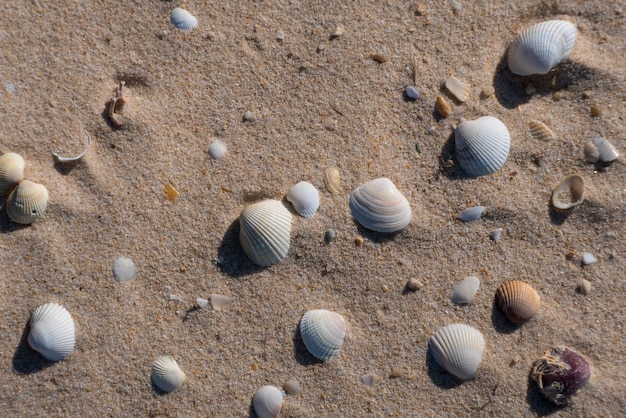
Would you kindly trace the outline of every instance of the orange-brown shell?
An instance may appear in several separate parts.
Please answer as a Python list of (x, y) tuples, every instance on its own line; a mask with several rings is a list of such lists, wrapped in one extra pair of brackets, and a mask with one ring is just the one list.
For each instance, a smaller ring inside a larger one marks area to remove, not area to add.
[(511, 281), (503, 284), (497, 289), (495, 299), (496, 306), (504, 313), (511, 322), (518, 324), (524, 323), (536, 315), (540, 307), (540, 297), (533, 287), (528, 283), (521, 281)]

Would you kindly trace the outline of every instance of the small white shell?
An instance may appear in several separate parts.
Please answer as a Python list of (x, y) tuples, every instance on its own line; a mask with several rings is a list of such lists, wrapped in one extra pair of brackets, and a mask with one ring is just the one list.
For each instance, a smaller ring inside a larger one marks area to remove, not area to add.
[(351, 194), (349, 204), (353, 217), (363, 226), (371, 230), (379, 232), (388, 233), (396, 232), (401, 230), (408, 226), (411, 220), (411, 209), (409, 203), (402, 193), (396, 188), (392, 181), (387, 178), (379, 178), (366, 183), (359, 187)]
[(282, 407), (283, 399), (283, 393), (277, 388), (271, 385), (267, 385), (260, 388), (254, 395), (252, 403), (255, 412), (259, 418), (276, 418), (279, 414)]
[(170, 356), (161, 356), (155, 360), (152, 366), (151, 374), (152, 380), (156, 386), (164, 392), (172, 392), (181, 386), (186, 377), (185, 373), (180, 369), (176, 361)]
[(438, 330), (430, 339), (429, 344), (434, 360), (442, 367), (455, 376), (463, 380), (471, 378), (476, 372), (482, 359), (485, 343), (483, 335), (476, 329), (465, 324), (452, 324)]
[(466, 173), (471, 176), (481, 176), (490, 174), (499, 170), (507, 160), (510, 147), (510, 135), (508, 130), (504, 124), (497, 118), (489, 116), (485, 116), (472, 121), (464, 121), (455, 129), (455, 141), (456, 157), (459, 164)]
[(599, 159), (603, 162), (611, 162), (618, 158), (619, 154), (616, 149), (608, 140), (600, 136), (596, 136), (592, 139), (592, 143), (597, 147), (599, 155)]
[(47, 359), (51, 361), (58, 361), (66, 357), (74, 350), (75, 342), (75, 328), (73, 320), (69, 312), (63, 307), (56, 303), (47, 303), (38, 307), (34, 312), (30, 320), (30, 332), (28, 338), (28, 343), (32, 349), (39, 352)]
[(72, 162), (77, 161), (83, 157), (86, 153), (90, 147), (91, 142), (91, 138), (88, 132), (85, 129), (86, 138), (87, 136), (87, 141), (86, 145), (84, 149), (81, 153), (74, 157), (65, 157), (61, 156), (57, 153), (55, 151), (51, 151), (52, 155), (61, 163)]
[(310, 182), (302, 181), (291, 187), (287, 196), (287, 200), (292, 203), (297, 213), (306, 218), (312, 218), (315, 214), (320, 204), (320, 199), (318, 190)]
[(278, 200), (267, 200), (247, 206), (240, 215), (240, 227), (239, 240), (245, 254), (256, 264), (260, 266), (268, 266), (280, 262), (287, 254), (290, 247), (290, 239), (292, 215)]
[(508, 53), (508, 66), (512, 73), (523, 76), (538, 74), (546, 74), (554, 67), (568, 58), (577, 38), (578, 30), (572, 23), (560, 20), (552, 20), (539, 23), (530, 27), (519, 34), (510, 47)]
[(490, 232), (491, 239), (492, 238), (496, 244), (498, 244), (500, 239), (503, 228), (498, 228)]
[(480, 285), (480, 280), (476, 277), (472, 276), (468, 276), (463, 280), (455, 286), (452, 296), (452, 302), (456, 304), (467, 304), (471, 303), (474, 298), (477, 291)]
[(546, 142), (553, 140), (557, 140), (555, 134), (549, 129), (547, 125), (537, 120), (532, 120), (529, 124), (530, 133), (533, 138), (541, 141)]
[(596, 257), (592, 254), (588, 252), (584, 252), (582, 255), (582, 261), (583, 265), (589, 265), (597, 262), (598, 261)]
[(480, 219), (485, 209), (485, 206), (474, 206), (476, 207), (471, 207), (464, 210), (457, 214), (457, 219), (463, 222), (471, 222)]
[(465, 102), (468, 98), (470, 86), (463, 83), (454, 76), (450, 76), (445, 82), (445, 86), (455, 98), (461, 102)]
[(132, 259), (124, 257), (118, 257), (114, 262), (112, 270), (114, 278), (118, 283), (123, 283), (131, 280), (135, 278), (137, 269)]
[(339, 353), (341, 347), (346, 333), (346, 324), (344, 319), (340, 314), (327, 310), (319, 309), (317, 310), (309, 310), (303, 316), (300, 322), (300, 333), (305, 346), (310, 353), (319, 360), (325, 361), (335, 356)]
[(171, 23), (178, 29), (184, 31), (191, 30), (197, 26), (198, 22), (197, 18), (183, 8), (178, 7), (171, 11), (170, 19)]
[(24, 174), (25, 162), (22, 156), (16, 153), (6, 153), (0, 157), (0, 196), (5, 196), (20, 182), (24, 179)]
[(28, 180), (22, 180), (19, 184), (9, 195), (7, 199), (7, 211), (9, 218), (15, 222), (22, 224), (32, 224), (43, 215), (46, 209), (49, 196), (48, 192), (45, 186)]
[(209, 145), (208, 152), (212, 159), (219, 159), (223, 157), (226, 153), (227, 149), (225, 145), (225, 144), (218, 140), (216, 140)]
[(584, 179), (579, 175), (575, 174), (567, 177), (553, 190), (551, 198), (552, 205), (557, 209), (565, 211), (573, 208), (583, 203), (585, 196), (585, 191), (586, 189)]

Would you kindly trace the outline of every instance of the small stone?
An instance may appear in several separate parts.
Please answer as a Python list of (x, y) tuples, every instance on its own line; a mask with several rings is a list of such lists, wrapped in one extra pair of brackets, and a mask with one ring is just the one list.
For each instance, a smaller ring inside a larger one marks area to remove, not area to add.
[(414, 101), (420, 98), (420, 94), (415, 87), (411, 86), (407, 86), (405, 90), (405, 94), (408, 99)]
[(557, 91), (553, 93), (552, 97), (553, 101), (558, 101), (562, 99), (563, 97), (563, 93), (561, 91)]
[(590, 110), (592, 116), (594, 117), (598, 117), (602, 115), (602, 111), (600, 107), (596, 104), (592, 104)]
[(334, 241), (336, 234), (335, 230), (331, 228), (328, 228), (325, 233), (324, 241), (328, 244)]
[(585, 296), (590, 294), (591, 292), (592, 285), (591, 284), (588, 280), (584, 279), (583, 278), (577, 289), (580, 294), (585, 295)]
[(493, 96), (495, 93), (495, 88), (492, 86), (484, 86), (481, 90), (481, 95), (486, 98)]
[(597, 262), (598, 261), (596, 257), (592, 254), (587, 252), (584, 252), (582, 255), (582, 261), (583, 265), (589, 265)]
[(297, 394), (300, 390), (301, 385), (300, 385), (299, 381), (298, 381), (294, 379), (290, 379), (283, 385), (283, 389), (287, 395), (293, 395)]
[(416, 6), (416, 15), (421, 16), (425, 15), (427, 11), (427, 5), (422, 3), (418, 3)]
[(415, 278), (411, 278), (408, 283), (407, 286), (410, 290), (415, 291), (420, 289), (424, 286), (422, 282)]
[(167, 183), (165, 187), (165, 192), (168, 199), (169, 200), (173, 202), (179, 195), (179, 192), (169, 183)]
[(447, 118), (451, 113), (451, 109), (450, 107), (445, 101), (442, 96), (437, 96), (435, 104), (435, 107), (437, 111), (443, 118)]
[(284, 31), (279, 29), (276, 33), (276, 39), (279, 41), (283, 41), (285, 39), (285, 35)]
[(361, 246), (363, 244), (364, 240), (361, 236), (357, 236), (359, 237), (356, 237), (354, 241), (356, 246)]
[(391, 372), (389, 377), (392, 378), (399, 378), (405, 375), (406, 371), (403, 368), (399, 367), (395, 367), (397, 368), (393, 368)]
[(227, 150), (225, 144), (218, 140), (215, 141), (209, 145), (208, 152), (212, 159), (219, 159), (223, 157), (226, 153)]
[(387, 56), (383, 54), (374, 53), (376, 54), (370, 54), (370, 58), (375, 61), (382, 64), (382, 63), (386, 63), (388, 60)]
[(360, 376), (363, 384), (369, 387), (373, 387), (376, 383), (378, 379), (376, 375), (371, 373)]
[(333, 39), (337, 38), (341, 36), (345, 33), (345, 28), (341, 25), (337, 25), (331, 33), (330, 38)]
[(251, 111), (246, 111), (243, 116), (243, 121), (253, 121), (254, 119), (254, 117)]

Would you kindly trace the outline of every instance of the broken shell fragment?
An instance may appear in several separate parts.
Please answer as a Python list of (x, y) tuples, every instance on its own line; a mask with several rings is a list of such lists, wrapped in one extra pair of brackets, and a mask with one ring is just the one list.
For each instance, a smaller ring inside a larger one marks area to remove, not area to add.
[(565, 211), (573, 208), (583, 203), (585, 196), (585, 184), (584, 179), (578, 174), (569, 176), (565, 179), (553, 190), (551, 200), (552, 204), (556, 209)]
[(320, 204), (320, 199), (318, 190), (310, 182), (302, 181), (291, 187), (287, 195), (287, 200), (292, 203), (297, 213), (306, 218), (312, 218), (315, 214)]
[(533, 287), (528, 283), (521, 281), (511, 281), (502, 284), (496, 291), (495, 300), (496, 305), (505, 315), (510, 321), (516, 324), (524, 323), (536, 315), (540, 307), (540, 297)]
[(595, 136), (592, 140), (592, 142), (597, 148), (600, 161), (607, 163), (611, 162), (618, 158), (619, 154), (615, 147), (610, 143), (607, 139), (600, 136)]
[(6, 207), (9, 218), (15, 222), (22, 224), (32, 224), (44, 214), (46, 209), (49, 196), (48, 192), (45, 186), (28, 180), (24, 180), (8, 195)]
[(341, 185), (341, 177), (339, 169), (336, 167), (329, 167), (324, 170), (324, 183), (327, 189), (332, 195), (336, 195), (340, 194), (342, 190)]
[(163, 356), (155, 360), (152, 366), (151, 376), (154, 383), (158, 388), (164, 392), (171, 392), (179, 388), (185, 380), (186, 376), (184, 372), (179, 367), (176, 361), (170, 356)]
[(377, 232), (390, 233), (396, 232), (401, 230), (408, 226), (411, 220), (411, 209), (409, 203), (402, 193), (396, 188), (392, 181), (387, 178), (379, 178), (366, 183), (354, 190), (350, 197), (349, 206), (355, 220), (364, 227)]
[(445, 86), (455, 98), (461, 102), (465, 102), (468, 98), (470, 86), (463, 83), (454, 76), (450, 76), (445, 82)]
[(125, 257), (118, 257), (114, 262), (112, 270), (114, 278), (118, 283), (122, 283), (127, 282), (134, 279), (136, 275), (137, 269), (135, 264), (132, 259)]
[(437, 96), (435, 104), (435, 107), (437, 111), (443, 118), (447, 118), (451, 113), (451, 109), (449, 105), (447, 104), (442, 96)]
[(210, 297), (211, 304), (214, 310), (221, 310), (221, 308), (225, 307), (233, 303), (234, 299), (231, 297), (218, 294), (211, 294)]
[(197, 26), (198, 22), (197, 18), (189, 12), (183, 8), (177, 7), (171, 12), (170, 19), (171, 22), (174, 27), (180, 30), (185, 31), (191, 30)]
[(459, 124), (455, 131), (455, 147), (457, 160), (462, 169), (470, 176), (476, 177), (490, 174), (498, 171), (504, 164), (508, 157), (510, 146), (510, 135), (506, 126), (497, 118), (490, 116), (485, 116), (472, 121), (464, 121)]
[(593, 164), (597, 163), (600, 159), (600, 153), (598, 147), (591, 141), (587, 141), (584, 145), (583, 151), (585, 156), (585, 161), (589, 163)]
[(485, 209), (485, 206), (474, 206), (476, 207), (471, 207), (464, 210), (457, 215), (457, 219), (463, 222), (471, 222), (480, 219)]
[(10, 152), (12, 153), (7, 153), (0, 156), (0, 196), (5, 196), (20, 182), (24, 179), (25, 160), (19, 154)]
[(480, 280), (476, 277), (472, 276), (468, 276), (455, 286), (452, 296), (452, 302), (456, 304), (467, 304), (471, 303), (474, 298), (477, 291), (480, 285)]
[(90, 147), (91, 142), (91, 138), (88, 132), (85, 129), (86, 138), (87, 136), (87, 141), (86, 145), (84, 149), (81, 153), (74, 157), (63, 157), (53, 151), (51, 151), (52, 155), (56, 158), (58, 162), (64, 163), (69, 162), (73, 162), (78, 160), (82, 158), (86, 153)]
[(267, 385), (260, 388), (255, 394), (253, 398), (253, 407), (255, 412), (259, 418), (276, 418), (279, 414), (282, 407), (283, 399), (283, 393), (277, 388), (271, 385)]
[(538, 385), (543, 394), (550, 400), (558, 405), (565, 405), (569, 402), (570, 398), (586, 385), (589, 380), (591, 375), (590, 366), (587, 360), (582, 356), (569, 348), (563, 347), (558, 347), (549, 351), (542, 357), (533, 363), (530, 376)]
[(209, 145), (208, 152), (211, 158), (214, 159), (219, 159), (223, 157), (226, 153), (227, 149), (225, 145), (225, 144), (218, 140), (216, 140)]
[(300, 320), (300, 333), (304, 344), (309, 352), (316, 358), (320, 360), (325, 361), (335, 356), (339, 353), (341, 347), (346, 333), (346, 324), (344, 318), (339, 314), (331, 311), (320, 309), (307, 311)]
[(245, 254), (256, 264), (260, 266), (268, 266), (280, 262), (287, 254), (290, 247), (291, 220), (292, 216), (282, 203), (276, 200), (267, 200), (247, 206), (240, 215), (240, 225), (239, 240)]
[(434, 359), (443, 368), (460, 379), (466, 380), (474, 376), (481, 362), (485, 345), (485, 341), (481, 332), (471, 326), (464, 324), (452, 324), (438, 330), (429, 340), (429, 346)]
[(546, 142), (553, 140), (556, 140), (556, 136), (548, 127), (548, 126), (541, 122), (536, 120), (532, 120), (529, 124), (530, 132), (531, 135), (534, 139)]
[(31, 316), (30, 323), (30, 332), (28, 338), (28, 342), (31, 348), (40, 353), (47, 359), (51, 361), (58, 361), (66, 357), (74, 350), (75, 342), (75, 329), (74, 322), (69, 312), (62, 306), (56, 303), (47, 303), (38, 307)]
[(498, 228), (492, 231), (491, 230), (490, 236), (494, 241), (497, 245), (499, 243), (503, 229), (504, 228)]

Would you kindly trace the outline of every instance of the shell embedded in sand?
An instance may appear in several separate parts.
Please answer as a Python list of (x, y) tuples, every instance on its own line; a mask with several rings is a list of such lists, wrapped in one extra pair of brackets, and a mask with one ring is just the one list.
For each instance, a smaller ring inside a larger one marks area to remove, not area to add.
[(558, 405), (565, 405), (569, 402), (570, 398), (583, 388), (587, 383), (591, 376), (591, 370), (588, 361), (581, 355), (569, 348), (565, 347), (556, 347), (549, 351), (542, 357), (533, 363), (530, 376), (538, 385), (543, 394), (550, 400)]
[(318, 190), (310, 182), (302, 181), (291, 187), (287, 195), (287, 200), (292, 203), (297, 213), (306, 218), (310, 218), (314, 216), (320, 204), (320, 199)]
[(252, 404), (255, 412), (259, 418), (277, 418), (282, 408), (283, 398), (283, 393), (277, 388), (269, 384), (258, 389), (253, 398)]
[(172, 392), (181, 386), (186, 377), (185, 373), (180, 369), (176, 361), (170, 356), (161, 356), (153, 362), (151, 374), (152, 380), (156, 386), (164, 392)]
[(170, 19), (171, 23), (178, 29), (183, 31), (187, 31), (191, 30), (197, 26), (198, 22), (197, 18), (189, 12), (182, 8), (178, 7), (171, 11)]
[(571, 209), (583, 203), (585, 196), (585, 191), (586, 189), (584, 179), (579, 175), (575, 174), (567, 177), (556, 186), (552, 193), (551, 202), (555, 209), (566, 211)]
[(540, 297), (533, 287), (528, 283), (521, 281), (511, 281), (502, 284), (496, 291), (495, 301), (496, 305), (506, 316), (510, 321), (516, 324), (520, 324), (526, 322), (536, 315), (540, 307)]
[(354, 218), (364, 227), (374, 231), (386, 233), (391, 233), (399, 231), (408, 226), (411, 221), (411, 209), (409, 203), (402, 193), (396, 188), (392, 181), (387, 178), (379, 178), (366, 183), (354, 190), (350, 197), (349, 206)]
[(470, 86), (463, 83), (454, 76), (451, 76), (446, 80), (445, 85), (446, 87), (455, 98), (461, 102), (465, 102), (468, 99)]
[(267, 200), (247, 206), (240, 215), (240, 227), (239, 240), (245, 254), (256, 264), (260, 266), (268, 266), (280, 262), (287, 254), (290, 247), (291, 222), (292, 216), (282, 203), (276, 200)]
[(329, 167), (324, 170), (324, 183), (328, 191), (333, 195), (337, 195), (342, 192), (341, 181), (341, 177), (339, 169), (336, 167)]
[(485, 346), (485, 341), (483, 336), (477, 329), (465, 324), (452, 324), (440, 329), (430, 338), (429, 345), (433, 357), (438, 364), (450, 373), (463, 380), (466, 380), (474, 376), (480, 364)]
[(346, 331), (346, 324), (344, 318), (339, 314), (331, 311), (320, 309), (307, 311), (303, 316), (300, 322), (300, 333), (305, 346), (310, 353), (319, 360), (325, 361), (337, 355), (343, 343)]
[(28, 338), (28, 342), (31, 348), (40, 353), (47, 359), (51, 361), (58, 361), (71, 354), (74, 349), (75, 343), (75, 329), (74, 322), (69, 312), (62, 306), (56, 303), (47, 303), (38, 307), (31, 316), (30, 323), (30, 332)]
[(15, 222), (22, 224), (32, 224), (44, 214), (46, 209), (49, 196), (48, 192), (45, 186), (28, 180), (24, 180), (8, 195), (6, 207), (9, 218)]
[(22, 156), (16, 153), (7, 153), (0, 156), (0, 196), (5, 196), (20, 182), (24, 179), (24, 175), (25, 161)]
[(455, 140), (456, 158), (463, 171), (470, 176), (484, 176), (498, 171), (504, 164), (508, 157), (510, 146), (510, 135), (506, 126), (497, 118), (490, 116), (484, 116), (472, 121), (464, 121), (458, 125), (455, 131)]

